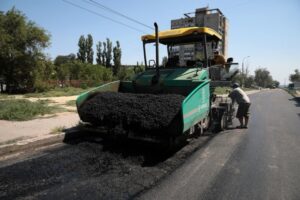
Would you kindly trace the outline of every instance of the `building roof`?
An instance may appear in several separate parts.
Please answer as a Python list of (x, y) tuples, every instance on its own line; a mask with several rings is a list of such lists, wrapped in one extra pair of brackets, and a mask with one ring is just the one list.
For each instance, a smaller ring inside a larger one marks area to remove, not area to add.
[[(181, 28), (168, 30), (159, 32), (159, 42), (163, 44), (174, 44), (183, 43), (196, 42), (200, 42), (203, 38), (203, 34), (206, 34), (207, 38), (208, 41), (213, 40), (222, 40), (222, 36), (214, 30), (210, 28), (206, 27), (188, 27), (186, 28)], [(147, 34), (149, 35), (144, 35), (141, 37), (142, 41), (146, 43), (150, 43), (155, 42), (155, 34)]]

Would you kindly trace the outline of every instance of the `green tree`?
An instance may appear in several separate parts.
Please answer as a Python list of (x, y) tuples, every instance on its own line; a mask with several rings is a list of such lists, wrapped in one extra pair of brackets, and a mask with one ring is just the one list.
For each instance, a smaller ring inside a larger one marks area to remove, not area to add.
[(251, 76), (248, 76), (245, 78), (244, 87), (249, 88), (253, 87), (253, 86), (255, 83), (254, 76), (250, 75)]
[(55, 75), (54, 65), (50, 59), (45, 58), (45, 59), (37, 61), (34, 73), (35, 78), (34, 79), (34, 87), (35, 91), (42, 92), (44, 92), (50, 89), (51, 89), (52, 86), (49, 84), (48, 85), (48, 81), (54, 78), (56, 78)]
[[(60, 55), (55, 58), (54, 63), (55, 67), (54, 68), (58, 79), (61, 83), (62, 88), (63, 87), (65, 86), (65, 82), (68, 78), (73, 79), (74, 79), (73, 77), (77, 75), (74, 75), (74, 69), (71, 68), (71, 67), (76, 60), (76, 58), (74, 54), (70, 54), (68, 55)], [(70, 75), (72, 72), (72, 76)]]
[(274, 80), (273, 82), (273, 86), (277, 88), (279, 87), (280, 83), (279, 81)]
[(291, 82), (295, 82), (300, 81), (300, 74), (298, 69), (295, 69), (294, 73), (295, 71), (295, 73), (290, 75), (289, 79)]
[(21, 87), (27, 90), (32, 90), (34, 85), (34, 71), (38, 61), (44, 59), (43, 49), (50, 45), (50, 36), (43, 28), (39, 27), (32, 21), (28, 20), (26, 16), (22, 13), (14, 8), (13, 8), (5, 13), (0, 11), (0, 64), (1, 68), (0, 73), (0, 77), (3, 77), (5, 81), (7, 92), (12, 92), (16, 88)]
[(81, 35), (79, 39), (78, 44), (79, 49), (77, 55), (77, 59), (81, 61), (83, 63), (85, 63), (87, 61), (86, 52), (86, 41), (84, 35)]
[(102, 60), (102, 66), (106, 66), (106, 58), (107, 50), (106, 46), (107, 46), (105, 42), (102, 43), (103, 45)]
[(65, 85), (65, 81), (68, 80), (69, 74), (69, 67), (70, 69), (69, 65), (71, 64), (67, 63), (65, 63), (61, 65), (56, 67), (56, 71), (57, 77), (61, 84), (61, 87), (64, 87)]
[(76, 58), (75, 54), (72, 54), (72, 53), (68, 55), (59, 55), (55, 58), (54, 63), (54, 65), (59, 66), (66, 63), (70, 62), (74, 62), (76, 59)]
[(142, 65), (142, 61), (140, 65), (139, 63), (138, 60), (137, 62), (133, 69), (134, 73), (136, 74), (144, 71), (144, 66)]
[(265, 68), (260, 68), (256, 70), (255, 71), (255, 75), (254, 79), (257, 85), (261, 87), (267, 87), (271, 86), (273, 81), (272, 76), (271, 76), (269, 71)]
[(106, 62), (106, 65), (104, 65), (108, 68), (111, 68), (112, 52), (112, 43), (108, 37), (106, 40), (106, 49), (107, 47), (106, 52), (106, 60), (105, 58)]
[(93, 39), (91, 34), (88, 34), (85, 45), (86, 49), (86, 54), (87, 62), (91, 64), (93, 64), (93, 57), (94, 53), (93, 48)]
[(120, 69), (121, 65), (121, 53), (122, 55), (120, 44), (118, 40), (116, 43), (116, 45), (113, 49), (113, 60), (114, 64), (113, 69), (113, 74), (116, 75), (117, 75)]
[(82, 67), (83, 64), (84, 66), (84, 64), (78, 61), (73, 61), (75, 62), (70, 62), (68, 63), (69, 75), (70, 80), (78, 80), (80, 79), (80, 75)]
[(98, 43), (96, 46), (96, 62), (98, 65), (102, 65), (103, 64), (102, 61), (102, 52), (103, 54), (102, 49), (102, 44), (103, 43), (99, 42)]

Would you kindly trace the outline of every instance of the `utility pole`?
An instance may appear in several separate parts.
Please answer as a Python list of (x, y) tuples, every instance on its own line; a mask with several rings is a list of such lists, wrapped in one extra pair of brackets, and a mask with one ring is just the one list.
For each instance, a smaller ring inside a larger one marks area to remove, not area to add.
[(245, 59), (249, 58), (251, 56), (247, 56), (243, 58), (242, 63), (242, 83), (241, 87), (244, 87), (245, 79), (244, 67), (244, 63)]

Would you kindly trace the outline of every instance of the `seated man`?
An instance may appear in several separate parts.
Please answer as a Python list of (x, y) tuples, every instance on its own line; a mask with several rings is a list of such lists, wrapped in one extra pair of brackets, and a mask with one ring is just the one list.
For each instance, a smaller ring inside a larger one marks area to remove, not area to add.
[(214, 55), (213, 62), (214, 65), (222, 65), (220, 66), (224, 68), (226, 63), (224, 56), (220, 54), (219, 53), (218, 51), (214, 51)]

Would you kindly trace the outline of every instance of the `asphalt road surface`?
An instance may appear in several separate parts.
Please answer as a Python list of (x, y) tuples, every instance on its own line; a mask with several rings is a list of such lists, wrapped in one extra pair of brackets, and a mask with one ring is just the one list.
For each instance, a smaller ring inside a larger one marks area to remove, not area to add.
[(131, 142), (127, 143), (105, 140), (92, 134), (71, 132), (65, 139), (65, 143), (28, 152), (0, 161), (0, 199), (151, 199), (290, 199), (300, 199), (300, 146), (300, 104), (288, 94), (281, 90), (268, 90), (250, 96), (252, 102), (249, 129), (234, 129), (225, 131), (216, 135), (211, 135), (189, 140), (189, 143), (173, 154), (165, 154), (156, 146)]
[(270, 90), (254, 94), (250, 96), (252, 102), (251, 109), (251, 119), (248, 130), (237, 130), (227, 131), (218, 135), (204, 148), (193, 154), (186, 163), (152, 189), (141, 196), (141, 199), (233, 199), (241, 200), (244, 199), (284, 199), (295, 200), (300, 199), (300, 102), (282, 90)]

